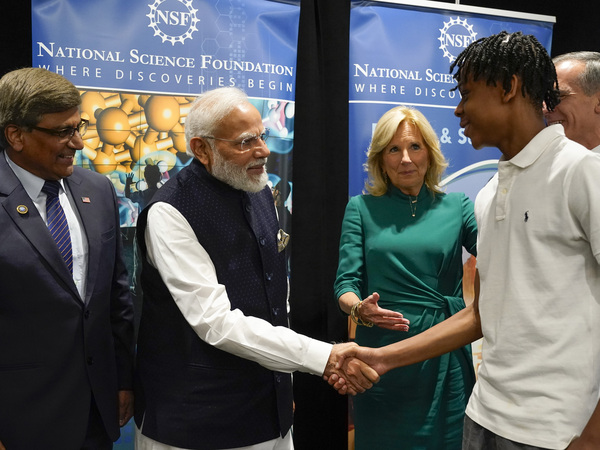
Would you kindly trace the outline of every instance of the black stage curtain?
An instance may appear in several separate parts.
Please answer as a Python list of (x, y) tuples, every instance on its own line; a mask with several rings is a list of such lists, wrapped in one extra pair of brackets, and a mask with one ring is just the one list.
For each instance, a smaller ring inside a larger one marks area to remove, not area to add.
[[(324, 341), (345, 341), (347, 336), (347, 318), (340, 311), (333, 297), (333, 286), (337, 264), (340, 227), (348, 197), (348, 45), (350, 2), (346, 0), (301, 0), (298, 52), (296, 95), (295, 140), (293, 159), (293, 194), (291, 276), (291, 325), (294, 330)], [(347, 449), (347, 398), (339, 395), (318, 377), (297, 372), (294, 376), (295, 413), (294, 438), (296, 450), (333, 449)]]
[(2, 9), (0, 16), (0, 43), (1, 47), (0, 60), (0, 77), (8, 72), (19, 68), (30, 67), (32, 62), (31, 0), (17, 0), (9, 2), (3, 2)]

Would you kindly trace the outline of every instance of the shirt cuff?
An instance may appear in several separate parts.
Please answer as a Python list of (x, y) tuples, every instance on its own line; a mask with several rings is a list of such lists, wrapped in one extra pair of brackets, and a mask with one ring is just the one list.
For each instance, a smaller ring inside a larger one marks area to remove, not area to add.
[(307, 372), (314, 375), (323, 375), (332, 350), (333, 344), (328, 343), (313, 339), (311, 339), (309, 345), (308, 350), (306, 353), (306, 360), (304, 366)]

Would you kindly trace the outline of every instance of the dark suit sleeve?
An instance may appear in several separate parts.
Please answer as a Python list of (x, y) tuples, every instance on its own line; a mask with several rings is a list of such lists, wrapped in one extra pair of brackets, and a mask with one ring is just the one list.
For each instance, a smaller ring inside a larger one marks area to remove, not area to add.
[(115, 254), (115, 262), (112, 283), (110, 308), (112, 332), (114, 340), (118, 379), (118, 390), (133, 390), (133, 384), (134, 327), (134, 319), (133, 304), (129, 287), (129, 278), (122, 254), (122, 242), (120, 234), (120, 221), (117, 200), (112, 183), (107, 180), (113, 198), (115, 227), (117, 231), (117, 242)]

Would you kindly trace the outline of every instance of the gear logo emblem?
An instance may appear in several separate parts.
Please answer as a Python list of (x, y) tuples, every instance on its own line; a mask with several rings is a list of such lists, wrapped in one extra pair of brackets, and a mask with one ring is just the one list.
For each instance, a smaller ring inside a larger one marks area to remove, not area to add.
[(154, 36), (159, 36), (163, 43), (170, 42), (173, 46), (177, 43), (183, 44), (186, 39), (192, 39), (192, 34), (199, 29), (196, 26), (200, 20), (196, 17), (197, 9), (193, 8), (192, 4), (192, 0), (154, 0), (154, 3), (147, 5), (150, 9), (150, 13), (146, 15), (150, 21), (148, 26), (154, 30)]
[(443, 52), (443, 56), (447, 58), (451, 64), (464, 48), (476, 40), (477, 33), (473, 31), (473, 26), (468, 24), (466, 19), (461, 19), (460, 17), (452, 18), (452, 16), (448, 22), (444, 22), (444, 27), (438, 31), (440, 31), (440, 36), (438, 39), (440, 42), (440, 48)]

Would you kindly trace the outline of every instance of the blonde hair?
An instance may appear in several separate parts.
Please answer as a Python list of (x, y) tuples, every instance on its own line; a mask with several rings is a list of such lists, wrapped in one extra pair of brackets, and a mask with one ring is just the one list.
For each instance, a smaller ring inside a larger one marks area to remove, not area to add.
[(439, 140), (430, 123), (420, 111), (406, 106), (397, 106), (387, 111), (379, 120), (375, 128), (367, 154), (367, 160), (364, 166), (369, 176), (365, 184), (365, 189), (370, 195), (380, 196), (386, 193), (388, 189), (388, 180), (383, 171), (382, 166), (383, 151), (390, 142), (402, 123), (407, 121), (418, 128), (423, 138), (429, 154), (429, 167), (426, 172), (424, 182), (427, 188), (433, 193), (443, 193), (439, 186), (442, 175), (448, 164), (441, 150)]

